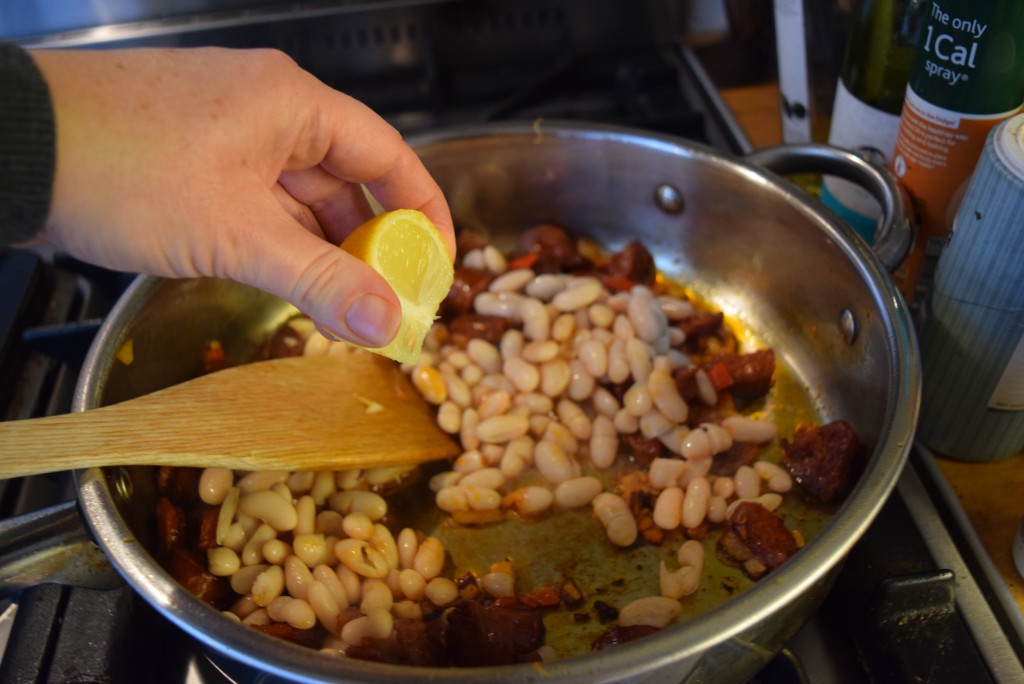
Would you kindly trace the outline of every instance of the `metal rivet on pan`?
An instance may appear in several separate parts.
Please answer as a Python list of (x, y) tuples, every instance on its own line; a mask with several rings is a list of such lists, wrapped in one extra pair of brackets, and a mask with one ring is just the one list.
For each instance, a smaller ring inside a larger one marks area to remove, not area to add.
[(134, 490), (134, 485), (131, 476), (127, 470), (122, 467), (117, 467), (112, 473), (109, 480), (116, 497), (125, 502), (130, 502), (132, 498)]
[(656, 187), (654, 194), (654, 199), (656, 206), (666, 213), (671, 214), (678, 214), (682, 212), (684, 208), (684, 202), (682, 194), (676, 187), (669, 184), (662, 184)]
[(838, 323), (841, 335), (847, 344), (853, 344), (856, 338), (857, 332), (857, 326), (855, 318), (852, 312), (848, 309), (845, 309), (840, 312)]

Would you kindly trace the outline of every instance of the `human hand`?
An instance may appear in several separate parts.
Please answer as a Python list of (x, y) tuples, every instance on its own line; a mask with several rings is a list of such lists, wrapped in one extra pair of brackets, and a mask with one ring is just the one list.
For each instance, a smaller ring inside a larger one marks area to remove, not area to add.
[(320, 83), (282, 53), (270, 50), (231, 50), (204, 48), (179, 50), (36, 51), (32, 53), (51, 90), (57, 133), (57, 166), (51, 210), (42, 237), (73, 256), (112, 269), (172, 277), (214, 276), (242, 281), (290, 301), (323, 328), (364, 346), (384, 346), (397, 332), (401, 307), (393, 291), (375, 271), (336, 247), (356, 226), (373, 215), (359, 184), (364, 184), (385, 209), (420, 209), (434, 222), (454, 257), (455, 247), (451, 215), (440, 189), (396, 130), (361, 103)]

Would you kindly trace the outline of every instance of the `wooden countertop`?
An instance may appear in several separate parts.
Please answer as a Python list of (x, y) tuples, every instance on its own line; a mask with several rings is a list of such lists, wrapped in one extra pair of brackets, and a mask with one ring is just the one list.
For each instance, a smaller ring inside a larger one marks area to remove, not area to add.
[[(1019, 525), (1024, 517), (1024, 452), (1007, 460), (994, 463), (961, 462), (942, 457), (936, 457), (937, 464), (957, 496), (969, 520), (1020, 609), (1024, 614), (1024, 579), (1017, 571), (1012, 558), (1012, 544)], [(747, 134), (755, 148), (779, 143), (781, 139), (780, 102), (777, 86), (773, 83), (761, 85), (724, 89), (719, 93)]]

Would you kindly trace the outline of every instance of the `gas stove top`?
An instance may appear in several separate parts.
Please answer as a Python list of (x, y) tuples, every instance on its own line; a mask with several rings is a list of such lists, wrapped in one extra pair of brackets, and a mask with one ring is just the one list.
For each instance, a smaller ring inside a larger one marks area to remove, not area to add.
[[(601, 42), (611, 26), (611, 14), (592, 4), (567, 1), (555, 3), (510, 2), (497, 9), (486, 3), (453, 2), (304, 4), (280, 8), (255, 8), (146, 20), (133, 17), (101, 29), (68, 27), (25, 38), (25, 44), (60, 46), (200, 45), (281, 47), (327, 82), (368, 102), (406, 135), (443, 126), (490, 121), (564, 119), (626, 125), (682, 136), (737, 155), (751, 149), (693, 52), (680, 45), (652, 9), (660, 3), (643, 1), (629, 24), (615, 27), (616, 43)], [(753, 682), (1024, 682), (1021, 618), (973, 537), (931, 456), (918, 448), (882, 514), (849, 555), (823, 607)], [(258, 680), (254, 673), (221, 673), (186, 634), (166, 621), (125, 585), (93, 589), (50, 584), (19, 590), (0, 602), (0, 683), (79, 684), (84, 682), (193, 683)], [(100, 323), (131, 278), (51, 254), (0, 251), (0, 419), (11, 420), (68, 411), (79, 366)], [(54, 505), (74, 506), (75, 482), (65, 473), (0, 482), (0, 536), (10, 518)]]

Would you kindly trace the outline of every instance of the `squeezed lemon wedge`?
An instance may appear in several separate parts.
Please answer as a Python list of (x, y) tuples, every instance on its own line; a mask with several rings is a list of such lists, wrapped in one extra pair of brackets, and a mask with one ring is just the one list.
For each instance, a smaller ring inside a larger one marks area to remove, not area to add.
[(388, 345), (369, 350), (402, 363), (415, 363), (419, 359), (425, 337), (436, 319), (439, 306), (450, 290), (453, 280), (453, 264), (442, 238), (434, 225), (421, 211), (401, 209), (382, 213), (358, 227), (341, 244), (342, 249), (369, 265), (383, 277), (396, 293), (401, 303), (402, 317), (398, 333)]

